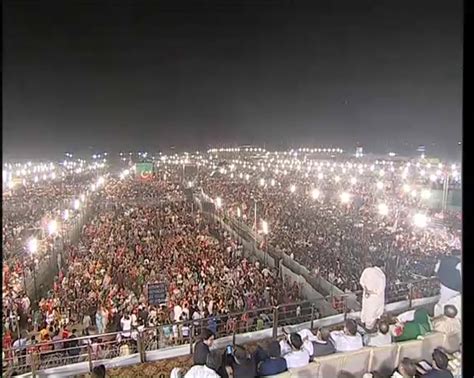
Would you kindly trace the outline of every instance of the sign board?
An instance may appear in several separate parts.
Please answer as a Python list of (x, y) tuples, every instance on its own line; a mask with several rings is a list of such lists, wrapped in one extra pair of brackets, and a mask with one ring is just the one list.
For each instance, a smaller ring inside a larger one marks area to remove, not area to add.
[(148, 303), (151, 305), (158, 306), (158, 305), (166, 303), (167, 297), (167, 287), (165, 282), (157, 282), (159, 283), (148, 284), (147, 289), (147, 293)]

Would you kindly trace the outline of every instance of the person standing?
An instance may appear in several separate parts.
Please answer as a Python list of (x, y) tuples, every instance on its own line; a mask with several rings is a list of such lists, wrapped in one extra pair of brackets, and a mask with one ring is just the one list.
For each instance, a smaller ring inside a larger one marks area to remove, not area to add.
[(444, 306), (448, 304), (452, 304), (459, 310), (458, 315), (460, 320), (462, 282), (461, 273), (461, 250), (453, 250), (450, 256), (446, 256), (440, 259), (435, 269), (436, 274), (440, 282), (440, 297), (439, 301), (435, 307), (434, 312), (435, 317), (443, 315), (444, 311)]
[(361, 320), (367, 329), (373, 329), (377, 320), (384, 312), (385, 297), (386, 277), (382, 269), (384, 264), (383, 260), (379, 259), (374, 264), (374, 266), (366, 268), (363, 272), (360, 278), (360, 283), (363, 288), (363, 296), (362, 303)]

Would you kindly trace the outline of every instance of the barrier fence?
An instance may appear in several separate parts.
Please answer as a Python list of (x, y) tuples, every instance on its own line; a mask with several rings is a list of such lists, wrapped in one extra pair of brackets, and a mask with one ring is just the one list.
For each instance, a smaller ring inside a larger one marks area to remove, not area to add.
[[(338, 314), (344, 314), (344, 319), (349, 312), (347, 302), (354, 295), (360, 297), (363, 293), (358, 292), (339, 296), (325, 297), (319, 301), (306, 301), (250, 310), (202, 319), (198, 319), (146, 328), (141, 327), (104, 334), (98, 334), (26, 345), (16, 348), (4, 348), (3, 353), (3, 372), (7, 375), (12, 372), (21, 373), (31, 372), (34, 377), (38, 371), (83, 362), (88, 362), (89, 370), (99, 361), (135, 354), (139, 354), (139, 362), (147, 362), (147, 353), (166, 348), (183, 345), (189, 345), (189, 353), (193, 353), (193, 346), (204, 328), (214, 330), (217, 338), (232, 336), (235, 343), (235, 335), (270, 329), (274, 338), (278, 335), (278, 328), (309, 322), (312, 329), (314, 321), (321, 319), (321, 301), (329, 301)], [(431, 287), (438, 282), (434, 279), (426, 279), (398, 285), (401, 295), (389, 297), (396, 300), (387, 300), (386, 304), (397, 302), (401, 299), (409, 301), (409, 307), (412, 308), (412, 300), (418, 297), (417, 290), (427, 285)]]

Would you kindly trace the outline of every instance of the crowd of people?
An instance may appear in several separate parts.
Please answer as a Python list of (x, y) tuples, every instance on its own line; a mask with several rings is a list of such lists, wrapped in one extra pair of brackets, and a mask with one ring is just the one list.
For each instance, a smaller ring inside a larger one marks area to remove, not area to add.
[[(345, 291), (359, 290), (359, 277), (366, 265), (376, 257), (382, 257), (387, 261), (386, 273), (391, 284), (395, 284), (433, 275), (436, 262), (440, 257), (460, 245), (460, 232), (457, 212), (444, 212), (443, 221), (450, 226), (441, 230), (430, 227), (423, 228), (414, 226), (412, 220), (416, 210), (435, 218), (436, 211), (429, 209), (421, 195), (422, 189), (429, 185), (425, 181), (417, 182), (418, 195), (414, 196), (405, 187), (397, 172), (387, 171), (383, 177), (367, 169), (363, 174), (357, 173), (357, 179), (347, 172), (336, 179), (337, 171), (328, 173), (329, 168), (325, 167), (324, 176), (314, 168), (309, 176), (303, 167), (275, 174), (267, 166), (265, 173), (248, 163), (233, 169), (201, 168), (198, 181), (205, 194), (213, 199), (220, 198), (224, 212), (235, 218), (239, 218), (255, 231), (260, 232), (262, 219), (266, 221), (270, 230), (267, 237), (270, 247), (280, 250), (292, 257), (315, 274), (323, 277)], [(380, 203), (385, 205), (387, 214), (380, 214)], [(341, 196), (346, 191), (347, 200), (344, 204)]]
[[(456, 318), (457, 310), (453, 305), (446, 305), (443, 315), (431, 318), (426, 309), (422, 308), (402, 314), (394, 318), (386, 314), (378, 320), (376, 329), (368, 333), (355, 319), (346, 319), (343, 329), (318, 328), (314, 331), (306, 329), (291, 333), (286, 333), (278, 339), (270, 339), (254, 348), (240, 345), (229, 345), (223, 353), (213, 348), (214, 334), (209, 330), (204, 331), (199, 341), (195, 344), (193, 365), (183, 377), (187, 378), (208, 377), (216, 378), (223, 377), (246, 378), (272, 376), (282, 373), (288, 370), (302, 368), (308, 365), (316, 358), (337, 353), (353, 352), (366, 347), (380, 348), (401, 341), (415, 340), (434, 332), (449, 334), (461, 332), (461, 322)], [(388, 366), (375, 371), (367, 372), (364, 377), (454, 377), (453, 372), (459, 374), (460, 363), (458, 353), (448, 353), (440, 344), (432, 351), (432, 363), (406, 358), (402, 359), (394, 371)], [(333, 377), (355, 377), (347, 372), (339, 371)], [(175, 376), (183, 375), (182, 369), (176, 368), (174, 372)]]

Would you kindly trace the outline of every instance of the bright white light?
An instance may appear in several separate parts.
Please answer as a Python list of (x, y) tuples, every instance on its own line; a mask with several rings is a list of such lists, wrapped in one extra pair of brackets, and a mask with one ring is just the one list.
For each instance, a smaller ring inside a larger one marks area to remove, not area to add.
[(239, 207), (237, 209), (237, 217), (240, 218), (241, 216), (241, 211)]
[(96, 190), (96, 184), (91, 184), (91, 190), (94, 191)]
[(290, 187), (290, 192), (293, 193), (296, 191), (296, 187), (293, 183)]
[(427, 189), (423, 189), (421, 192), (421, 198), (425, 200), (430, 198), (431, 196), (431, 192)]
[(335, 176), (335, 181), (336, 183), (340, 182), (340, 177), (339, 176)]
[(321, 180), (322, 180), (324, 176), (323, 175), (322, 173), (319, 173), (317, 176), (318, 179)]
[(404, 184), (403, 187), (403, 191), (406, 193), (410, 192), (411, 189), (409, 185), (408, 184)]
[(275, 180), (273, 179), (271, 179), (271, 186), (274, 186), (275, 184)]
[(69, 210), (67, 209), (65, 210), (64, 211), (63, 218), (64, 220), (68, 220), (69, 216)]
[(38, 242), (36, 238), (31, 238), (28, 242), (28, 251), (32, 254), (36, 253), (38, 248)]
[(345, 204), (349, 203), (351, 196), (349, 193), (345, 192), (343, 192), (340, 196), (341, 201), (344, 205)]
[(245, 177), (246, 180), (248, 181), (250, 177), (249, 174), (246, 174)]
[(35, 176), (34, 179), (34, 183), (37, 183), (39, 180), (38, 176)]
[(355, 185), (357, 183), (357, 179), (354, 177), (353, 176), (350, 180), (351, 185)]
[(83, 203), (85, 200), (85, 195), (83, 194), (80, 195), (80, 199)]
[(266, 235), (269, 233), (269, 229), (268, 224), (265, 220), (262, 220), (262, 232), (265, 236)]
[(382, 178), (385, 174), (384, 170), (380, 170), (379, 173), (379, 174)]
[(264, 186), (265, 182), (265, 181), (262, 177), (259, 181), (259, 185), (262, 186)]
[(377, 189), (382, 190), (384, 186), (383, 182), (379, 181), (376, 185)]
[(384, 203), (380, 203), (378, 206), (378, 213), (383, 216), (389, 215), (388, 214), (389, 210), (387, 205)]
[(431, 182), (435, 182), (437, 179), (436, 175), (430, 175), (430, 180)]
[(79, 199), (75, 199), (73, 204), (73, 208), (76, 210), (78, 210), (80, 207), (80, 201)]
[(219, 197), (217, 197), (216, 200), (216, 206), (218, 209), (221, 208), (222, 204), (222, 199)]
[(425, 170), (421, 170), (420, 173), (421, 176), (425, 176), (426, 172)]
[(313, 189), (311, 193), (312, 198), (315, 200), (317, 200), (320, 196), (320, 191), (317, 189)]
[(416, 197), (417, 195), (416, 189), (415, 191), (414, 189), (411, 193), (412, 198), (413, 197)]
[(418, 213), (414, 215), (413, 220), (413, 224), (417, 227), (424, 228), (427, 226), (428, 220), (425, 214), (419, 213)]
[(103, 184), (104, 184), (105, 180), (104, 177), (100, 177), (98, 180), (98, 184), (99, 186)]
[(52, 235), (56, 233), (58, 228), (56, 220), (51, 220), (48, 225), (48, 231), (49, 235)]

